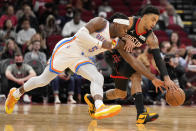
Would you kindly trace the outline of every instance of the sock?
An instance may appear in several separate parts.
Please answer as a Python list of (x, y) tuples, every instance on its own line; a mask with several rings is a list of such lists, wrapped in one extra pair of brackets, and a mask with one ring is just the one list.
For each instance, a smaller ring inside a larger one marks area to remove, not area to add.
[(17, 90), (13, 92), (13, 96), (17, 99), (18, 99), (24, 94), (21, 94), (19, 88)]
[(137, 117), (140, 116), (138, 115), (142, 113), (146, 111), (145, 110), (143, 100), (143, 94), (140, 92), (137, 93), (132, 96), (135, 98), (135, 102), (134, 102), (136, 107), (137, 113)]
[(95, 106), (97, 110), (103, 103), (103, 101), (101, 100), (95, 100)]

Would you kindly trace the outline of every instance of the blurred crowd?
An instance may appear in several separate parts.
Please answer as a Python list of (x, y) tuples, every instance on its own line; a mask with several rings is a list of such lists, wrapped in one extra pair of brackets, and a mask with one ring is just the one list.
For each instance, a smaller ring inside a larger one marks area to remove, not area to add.
[[(193, 104), (196, 99), (194, 94), (196, 83), (196, 49), (193, 44), (193, 42), (188, 37), (189, 32), (187, 32), (183, 29), (184, 25), (180, 15), (177, 14), (174, 7), (170, 2), (170, 0), (115, 0), (0, 0), (0, 77), (0, 93), (7, 95), (11, 87), (19, 87), (24, 84), (25, 81), (34, 76), (42, 73), (56, 43), (64, 37), (69, 37), (73, 35), (92, 18), (98, 16), (108, 19), (114, 12), (119, 11), (129, 16), (140, 14), (140, 9), (147, 4), (152, 4), (157, 6), (161, 12), (160, 19), (155, 28), (155, 33), (159, 39), (162, 58), (165, 60), (170, 77), (186, 92), (186, 103)], [(89, 82), (66, 68), (65, 72), (59, 75), (48, 85), (49, 86), (34, 90), (23, 96), (23, 102), (29, 103), (34, 102), (63, 103), (82, 103), (84, 94), (89, 92)], [(133, 53), (136, 58), (140, 61), (154, 74), (158, 77), (160, 75), (155, 63), (153, 56), (147, 47), (143, 47), (134, 49)], [(151, 81), (144, 77), (143, 76), (142, 86), (146, 104), (160, 104), (162, 101), (164, 96), (160, 93), (156, 93)], [(92, 58), (91, 58), (105, 78), (104, 90), (114, 88), (114, 80), (109, 77), (111, 73), (111, 69), (104, 60), (104, 53), (97, 56)], [(131, 103), (131, 96), (127, 95), (127, 101)], [(115, 102), (122, 102), (120, 99)], [(131, 89), (131, 81), (129, 86)]]

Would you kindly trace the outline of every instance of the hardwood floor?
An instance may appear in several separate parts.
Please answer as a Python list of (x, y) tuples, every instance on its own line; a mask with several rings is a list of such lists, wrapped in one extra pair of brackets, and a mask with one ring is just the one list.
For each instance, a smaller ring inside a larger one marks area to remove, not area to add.
[(159, 119), (153, 122), (143, 125), (142, 124), (138, 125), (135, 124), (136, 120), (136, 111), (134, 106), (124, 106), (119, 114), (113, 118), (109, 118), (101, 120), (92, 120), (88, 114), (87, 109), (88, 109), (87, 105), (71, 105), (67, 104), (55, 105), (27, 105), (17, 105), (12, 115), (8, 115), (4, 113), (4, 105), (0, 105), (0, 131), (196, 131), (196, 106), (190, 106), (186, 107), (184, 106), (179, 107), (161, 106), (150, 106), (150, 112), (156, 112), (160, 115)]

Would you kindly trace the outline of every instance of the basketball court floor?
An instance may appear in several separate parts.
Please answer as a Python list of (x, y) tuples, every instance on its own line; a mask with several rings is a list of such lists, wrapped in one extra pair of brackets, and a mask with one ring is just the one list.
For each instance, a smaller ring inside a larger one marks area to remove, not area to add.
[(0, 106), (0, 131), (196, 131), (196, 107), (192, 106), (171, 107), (169, 106), (150, 106), (151, 112), (156, 112), (160, 115), (159, 119), (153, 122), (149, 123), (145, 125), (141, 124), (137, 125), (135, 123), (136, 111), (134, 106), (124, 106), (119, 114), (113, 118), (109, 118), (101, 120), (92, 120), (89, 116), (87, 111), (88, 107), (84, 104), (80, 105), (76, 104), (76, 105), (71, 104), (49, 105), (35, 105), (31, 104), (25, 105), (17, 105), (13, 114), (9, 115), (4, 113), (4, 106), (2, 103)]

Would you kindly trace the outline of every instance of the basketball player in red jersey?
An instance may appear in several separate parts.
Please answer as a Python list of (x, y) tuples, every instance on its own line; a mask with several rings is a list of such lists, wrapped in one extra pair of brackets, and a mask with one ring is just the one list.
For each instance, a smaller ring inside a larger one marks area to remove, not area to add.
[[(122, 49), (118, 49), (116, 50), (112, 50), (112, 52), (107, 52), (106, 56), (106, 60), (112, 68), (113, 69), (113, 73), (112, 75), (114, 79), (115, 77), (115, 89), (113, 89), (109, 90), (104, 93), (104, 99), (107, 100), (111, 100), (119, 98), (125, 98), (127, 94), (126, 90), (128, 86), (128, 79), (130, 79), (132, 83), (131, 92), (131, 93), (135, 100), (135, 104), (137, 111), (137, 119), (136, 123), (141, 124), (145, 124), (146, 122), (150, 122), (158, 118), (158, 114), (156, 113), (149, 113), (145, 108), (143, 102), (143, 98), (141, 84), (141, 72), (136, 68), (138, 67), (129, 66), (131, 65), (130, 60), (131, 57), (127, 57), (132, 54), (123, 51)], [(153, 28), (156, 24), (158, 20), (160, 15), (159, 11), (156, 7), (152, 6), (148, 6), (143, 9), (141, 13), (141, 17), (135, 17), (137, 16), (129, 17), (130, 25), (127, 33), (127, 37), (133, 41), (134, 45), (129, 49), (130, 51), (135, 47), (139, 47), (145, 43), (149, 46), (154, 57), (157, 66), (164, 81), (164, 85), (167, 87), (173, 88), (177, 88), (173, 81), (172, 82), (170, 78), (168, 75), (166, 67), (160, 55), (159, 45), (158, 40), (156, 36), (153, 32), (152, 30)], [(86, 94), (88, 95), (85, 95), (85, 100), (89, 106), (89, 112), (92, 117), (93, 117), (94, 105), (90, 95)], [(119, 59), (114, 59), (117, 58)]]

